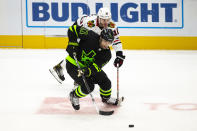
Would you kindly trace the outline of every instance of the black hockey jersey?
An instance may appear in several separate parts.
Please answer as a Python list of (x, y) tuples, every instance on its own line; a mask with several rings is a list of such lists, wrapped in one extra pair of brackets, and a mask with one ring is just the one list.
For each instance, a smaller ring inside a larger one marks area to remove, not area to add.
[[(68, 33), (69, 42), (66, 51), (67, 51), (69, 55), (66, 59), (68, 61), (74, 65), (77, 66), (77, 65), (73, 57), (73, 53), (76, 52), (77, 54), (77, 58), (81, 67), (88, 67), (96, 71), (96, 72), (100, 72), (102, 67), (107, 63), (108, 63), (111, 58), (111, 53), (110, 49), (103, 49), (99, 47), (100, 36), (94, 32), (83, 27), (75, 25), (74, 25), (69, 28)], [(78, 40), (78, 39), (80, 39), (79, 43)], [(92, 73), (94, 73), (93, 71)]]

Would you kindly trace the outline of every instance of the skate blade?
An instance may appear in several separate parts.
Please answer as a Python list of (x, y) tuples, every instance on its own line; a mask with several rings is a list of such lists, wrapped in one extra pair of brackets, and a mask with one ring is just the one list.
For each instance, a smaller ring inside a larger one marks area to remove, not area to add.
[(63, 81), (60, 79), (59, 78), (57, 74), (53, 69), (49, 69), (50, 72), (59, 83), (62, 84)]

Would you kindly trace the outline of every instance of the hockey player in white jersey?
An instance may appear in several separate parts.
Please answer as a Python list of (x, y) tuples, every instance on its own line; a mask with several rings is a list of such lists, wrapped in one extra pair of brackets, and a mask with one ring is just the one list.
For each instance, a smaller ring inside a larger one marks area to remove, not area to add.
[[(113, 29), (112, 30), (115, 38), (112, 44), (112, 48), (116, 51), (116, 57), (114, 61), (114, 66), (117, 67), (117, 66), (121, 67), (125, 58), (124, 54), (123, 56), (122, 44), (119, 38), (119, 34), (118, 29), (115, 24), (111, 19), (111, 13), (109, 9), (107, 8), (100, 8), (97, 15), (91, 15), (89, 16), (85, 15), (79, 18), (68, 30), (73, 28), (74, 26), (74, 30), (77, 26), (81, 26), (84, 27), (89, 30), (91, 30), (99, 34), (99, 36), (103, 28)], [(67, 61), (63, 60), (48, 71), (52, 72), (51, 73), (59, 83), (62, 83), (65, 79), (63, 71), (65, 68), (66, 62)]]

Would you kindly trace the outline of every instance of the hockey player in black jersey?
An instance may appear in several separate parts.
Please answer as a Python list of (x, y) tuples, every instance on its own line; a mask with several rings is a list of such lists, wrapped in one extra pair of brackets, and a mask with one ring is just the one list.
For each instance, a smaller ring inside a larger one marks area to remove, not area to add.
[[(96, 84), (98, 84), (100, 88), (100, 95), (102, 99), (102, 103), (103, 102), (107, 104), (117, 105), (118, 103), (117, 99), (111, 97), (111, 93), (112, 91), (111, 86), (111, 82), (104, 71), (103, 72), (102, 67), (108, 63), (111, 58), (111, 52), (109, 46), (112, 42), (114, 39), (113, 31), (110, 29), (103, 29), (101, 33), (101, 35), (99, 35), (94, 32), (83, 27), (77, 26), (71, 26), (68, 31), (69, 42), (66, 50), (69, 54), (66, 59), (67, 60), (66, 64), (66, 68), (67, 72), (71, 77), (78, 85), (78, 87), (74, 90), (70, 92), (70, 100), (74, 109), (79, 111), (80, 107), (79, 102), (79, 98), (81, 98), (87, 96), (88, 94), (94, 90), (95, 83)], [(90, 88), (90, 92), (89, 92), (85, 86), (85, 84), (81, 76), (82, 73), (86, 78), (88, 84)], [(78, 70), (77, 64), (73, 56), (73, 53), (76, 53), (77, 59), (79, 64), (82, 69), (82, 71)], [(80, 38), (80, 42), (78, 44), (77, 39)]]
[[(100, 8), (97, 15), (93, 15), (87, 16), (85, 15), (77, 19), (77, 20), (73, 25), (77, 26), (81, 26), (89, 30), (91, 30), (99, 35), (100, 35), (101, 32), (103, 28), (110, 29), (113, 31), (114, 39), (112, 43), (112, 47), (115, 51), (116, 53), (116, 57), (114, 61), (114, 66), (117, 67), (117, 66), (121, 67), (123, 63), (125, 56), (123, 55), (122, 44), (119, 38), (119, 34), (118, 29), (116, 25), (111, 19), (111, 13), (109, 9), (107, 8)], [(62, 83), (65, 79), (63, 72), (66, 63), (65, 60), (63, 60), (48, 71), (52, 72), (51, 73), (59, 83)], [(69, 36), (68, 37), (70, 40)]]

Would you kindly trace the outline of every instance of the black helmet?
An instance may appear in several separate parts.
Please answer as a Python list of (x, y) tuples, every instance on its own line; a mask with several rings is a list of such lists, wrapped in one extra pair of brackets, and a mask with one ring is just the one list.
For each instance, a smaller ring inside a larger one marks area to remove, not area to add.
[(114, 38), (114, 35), (112, 30), (110, 29), (103, 29), (101, 33), (101, 38), (107, 41), (112, 42), (113, 42)]

